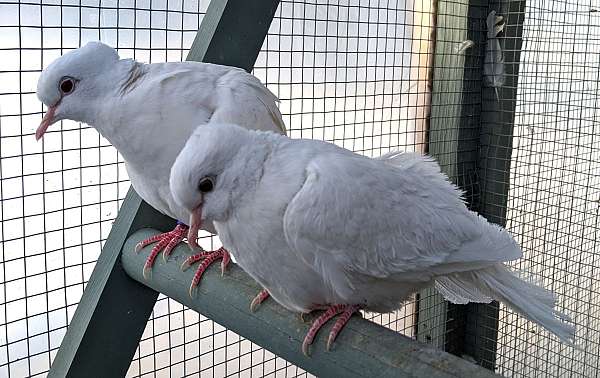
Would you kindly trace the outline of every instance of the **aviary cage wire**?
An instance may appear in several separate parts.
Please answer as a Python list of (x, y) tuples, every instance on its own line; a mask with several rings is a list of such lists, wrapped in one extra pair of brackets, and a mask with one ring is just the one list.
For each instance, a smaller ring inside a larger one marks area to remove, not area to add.
[[(46, 375), (129, 185), (121, 156), (94, 129), (66, 120), (47, 134), (42, 143), (36, 143), (33, 133), (42, 116), (42, 106), (34, 95), (38, 73), (56, 57), (91, 40), (100, 40), (118, 48), (121, 57), (132, 57), (144, 62), (183, 61), (209, 3), (205, 1), (135, 1), (0, 2), (0, 72), (2, 87), (0, 95), (2, 256), (0, 303), (0, 376), (17, 377)], [(282, 1), (253, 72), (281, 99), (281, 109), (292, 136), (326, 139), (366, 154), (377, 155), (394, 148), (418, 149), (423, 146), (425, 113), (420, 104), (408, 106), (409, 87), (413, 104), (424, 101), (426, 76), (410, 66), (421, 62), (427, 54), (412, 56), (412, 48), (427, 48), (427, 37), (417, 45), (411, 39), (412, 5), (403, 2), (323, 4), (319, 2)], [(162, 295), (158, 300), (127, 376), (296, 376), (304, 373), (298, 368)], [(402, 313), (379, 316), (374, 319), (397, 330), (411, 330), (414, 315)], [(207, 236), (203, 243), (213, 243)]]
[[(95, 130), (66, 120), (38, 144), (32, 135), (41, 118), (43, 108), (35, 96), (35, 84), (41, 69), (67, 50), (98, 39), (118, 48), (121, 56), (151, 62), (183, 60), (209, 3), (197, 0), (51, 1), (0, 2), (0, 198), (1, 233), (0, 306), (0, 377), (44, 376), (57, 350), (129, 185), (121, 157)], [(600, 332), (597, 231), (599, 149), (594, 141), (600, 65), (600, 9), (590, 0), (527, 0), (520, 62), (505, 62), (520, 66), (510, 178), (506, 225), (524, 247), (525, 257), (516, 266), (542, 279), (545, 285), (559, 293), (561, 304), (576, 320), (582, 351), (562, 347), (552, 338), (504, 308), (500, 313), (496, 361), (497, 371), (508, 376), (596, 376), (600, 371)], [(291, 136), (329, 140), (373, 157), (392, 149), (425, 150), (429, 82), (432, 66), (433, 7), (427, 2), (397, 0), (297, 1), (282, 1), (253, 72), (281, 99), (281, 109)], [(160, 296), (127, 376), (301, 376), (305, 372), (168, 298)], [(414, 337), (416, 302), (397, 314), (375, 316), (374, 320)], [(203, 243), (219, 242), (206, 237)]]
[(564, 346), (520, 317), (503, 308), (500, 313), (497, 363), (497, 372), (508, 376), (539, 377), (594, 377), (600, 375), (600, 249), (598, 242), (600, 185), (600, 147), (598, 136), (600, 129), (599, 95), (600, 61), (600, 4), (592, 0), (527, 0), (523, 27), (523, 43), (520, 62), (506, 62), (520, 65), (519, 69), (509, 193), (507, 207), (507, 227), (523, 247), (525, 257), (513, 265), (535, 277), (559, 296), (559, 305), (574, 319), (580, 351)]

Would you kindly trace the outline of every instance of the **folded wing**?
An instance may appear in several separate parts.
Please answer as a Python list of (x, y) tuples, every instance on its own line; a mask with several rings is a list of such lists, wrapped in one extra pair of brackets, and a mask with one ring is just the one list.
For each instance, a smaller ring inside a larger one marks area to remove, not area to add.
[(427, 281), (438, 275), (450, 272), (471, 270), (520, 257), (521, 251), (512, 237), (504, 230), (489, 223), (465, 207), (459, 191), (440, 173), (438, 165), (429, 158), (410, 153), (387, 155), (379, 159), (371, 159), (353, 154), (329, 152), (313, 159), (306, 168), (304, 184), (289, 205), (284, 216), (284, 228), (287, 241), (302, 259), (321, 273), (335, 290), (352, 285), (353, 275), (387, 279)]

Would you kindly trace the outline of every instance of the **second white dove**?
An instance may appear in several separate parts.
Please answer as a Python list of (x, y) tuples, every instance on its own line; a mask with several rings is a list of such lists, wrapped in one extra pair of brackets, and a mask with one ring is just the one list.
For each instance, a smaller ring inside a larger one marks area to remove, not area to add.
[(328, 143), (311, 140), (294, 140), (269, 132), (250, 131), (234, 125), (218, 124), (196, 129), (171, 169), (170, 186), (175, 200), (192, 213), (191, 231), (207, 221), (213, 222), (221, 239), (243, 269), (264, 287), (275, 300), (290, 310), (303, 313), (319, 309), (328, 310), (315, 321), (305, 340), (304, 349), (310, 344), (321, 325), (337, 314), (341, 314), (329, 337), (329, 345), (354, 311), (361, 309), (386, 313), (399, 308), (416, 290), (435, 285), (446, 298), (455, 303), (500, 301), (570, 343), (574, 338), (574, 328), (564, 320), (569, 319), (555, 308), (556, 298), (550, 291), (518, 278), (502, 263), (517, 259), (523, 254), (520, 247), (506, 230), (467, 209), (459, 191), (440, 171), (439, 166), (429, 158), (415, 154), (397, 153), (373, 160)]

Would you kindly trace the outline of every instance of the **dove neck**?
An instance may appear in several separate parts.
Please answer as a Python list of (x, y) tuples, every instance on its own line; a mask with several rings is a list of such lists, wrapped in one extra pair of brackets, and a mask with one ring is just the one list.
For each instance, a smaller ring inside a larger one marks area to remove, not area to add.
[[(91, 119), (83, 121), (91, 125), (118, 150), (127, 162), (135, 164), (147, 162), (147, 156), (143, 153), (145, 146), (140, 142), (145, 139), (138, 136), (148, 131), (147, 124), (138, 122), (126, 122), (130, 117), (137, 114), (129, 110), (130, 104), (125, 99), (126, 94), (138, 84), (129, 80), (136, 69), (143, 71), (144, 64), (131, 59), (122, 59), (117, 62), (111, 71), (107, 73), (103, 83), (98, 83), (99, 87), (112, 83), (110, 87), (105, 88), (100, 92), (105, 94), (97, 97), (97, 103), (90, 107), (95, 110), (90, 112)], [(138, 75), (138, 79), (143, 75)]]
[(232, 176), (226, 175), (225, 180), (230, 181), (231, 195), (231, 206), (236, 209), (241, 208), (243, 203), (249, 203), (246, 198), (253, 197), (256, 188), (260, 185), (264, 175), (264, 168), (269, 165), (274, 153), (285, 140), (281, 135), (273, 133), (257, 132), (249, 132), (251, 138), (239, 148), (238, 153), (230, 161), (230, 171), (236, 174)]
[(108, 69), (104, 70), (93, 78), (90, 78), (86, 92), (79, 96), (82, 106), (85, 110), (78, 113), (73, 119), (76, 121), (87, 123), (97, 129), (101, 134), (112, 142), (111, 138), (118, 126), (114, 124), (115, 118), (118, 114), (115, 110), (122, 96), (120, 92), (121, 83), (127, 78), (134, 65), (138, 63), (130, 59), (124, 59), (118, 61)]

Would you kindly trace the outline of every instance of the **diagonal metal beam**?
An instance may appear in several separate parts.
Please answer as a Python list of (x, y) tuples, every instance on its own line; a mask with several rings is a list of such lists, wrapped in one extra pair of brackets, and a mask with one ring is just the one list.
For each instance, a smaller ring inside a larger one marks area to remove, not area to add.
[(48, 377), (91, 377), (95, 376), (112, 377), (125, 376), (157, 297), (158, 293), (131, 280), (121, 266), (119, 253), (126, 239), (132, 231), (153, 224), (159, 229), (166, 229), (174, 221), (165, 217), (143, 202), (131, 188), (122, 206), (99, 258), (49, 372)]
[[(112, 377), (125, 376), (158, 295), (155, 291), (132, 280), (124, 271), (120, 261), (120, 252), (128, 236), (141, 228), (148, 227), (166, 231), (174, 226), (174, 221), (156, 211), (142, 200), (131, 188), (121, 208), (58, 352), (50, 369), (49, 377)], [(198, 32), (187, 60), (202, 61), (240, 67), (248, 71), (252, 69), (280, 0), (249, 1), (245, 0), (212, 0)]]
[(237, 0), (212, 0), (210, 3), (186, 60), (198, 61), (240, 67), (250, 72), (254, 65), (280, 0), (263, 0), (259, 1)]

